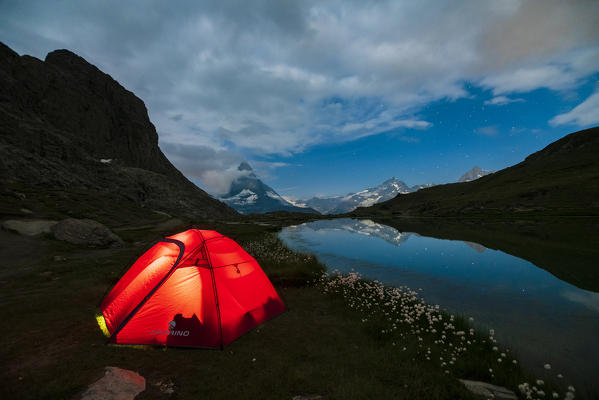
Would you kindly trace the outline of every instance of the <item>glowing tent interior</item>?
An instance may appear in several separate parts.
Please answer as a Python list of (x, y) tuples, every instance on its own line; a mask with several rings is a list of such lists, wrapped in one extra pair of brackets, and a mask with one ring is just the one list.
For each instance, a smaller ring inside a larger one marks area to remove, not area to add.
[(249, 330), (284, 311), (285, 307), (271, 283), (256, 261), (234, 241), (214, 231), (191, 229), (161, 240), (147, 251), (133, 264), (101, 303), (101, 309), (110, 337), (109, 342), (120, 344), (140, 344), (214, 348), (222, 348)]

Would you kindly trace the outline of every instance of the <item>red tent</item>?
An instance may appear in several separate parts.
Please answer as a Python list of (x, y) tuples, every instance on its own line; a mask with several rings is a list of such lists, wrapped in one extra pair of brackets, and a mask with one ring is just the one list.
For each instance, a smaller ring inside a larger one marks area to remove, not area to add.
[(221, 348), (256, 326), (284, 311), (284, 305), (269, 280), (256, 261), (234, 241), (214, 231), (192, 229), (163, 239), (141, 256), (118, 282), (101, 304), (102, 313), (111, 336), (109, 343), (164, 345), (215, 348)]

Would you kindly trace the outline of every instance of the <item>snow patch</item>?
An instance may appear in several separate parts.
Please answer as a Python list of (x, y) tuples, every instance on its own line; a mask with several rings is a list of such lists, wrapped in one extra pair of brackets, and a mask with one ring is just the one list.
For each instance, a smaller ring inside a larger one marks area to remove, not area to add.
[(258, 195), (252, 191), (248, 189), (244, 189), (234, 196), (226, 198), (222, 198), (223, 201), (237, 205), (243, 205), (254, 204), (258, 198)]
[(302, 208), (308, 208), (307, 204), (306, 204), (302, 202), (286, 196), (279, 196), (281, 197), (287, 202), (293, 205), (294, 206)]
[(288, 203), (286, 200), (276, 193), (271, 191), (267, 191), (266, 194), (267, 196), (276, 200), (283, 204), (287, 205)]
[(367, 207), (372, 205), (376, 203), (380, 200), (382, 196), (376, 196), (378, 197), (374, 197), (368, 198), (359, 203), (359, 206), (363, 207)]

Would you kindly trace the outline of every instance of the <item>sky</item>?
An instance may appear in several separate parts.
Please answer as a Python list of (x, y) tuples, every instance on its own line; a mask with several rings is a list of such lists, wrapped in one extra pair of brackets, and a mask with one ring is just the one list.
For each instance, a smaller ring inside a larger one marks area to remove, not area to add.
[(246, 159), (262, 179), (281, 194), (295, 199), (357, 192), (394, 176), (410, 185), (453, 182), (474, 165), (496, 171), (521, 161), (528, 155), (567, 134), (599, 123), (599, 1), (515, 0), (493, 1), (309, 1), (125, 1), (1, 1), (0, 6), (0, 40), (17, 52), (44, 59), (51, 50), (66, 48), (82, 56), (142, 99), (157, 130), (162, 151), (189, 179), (212, 194), (224, 193), (240, 172), (235, 168)]

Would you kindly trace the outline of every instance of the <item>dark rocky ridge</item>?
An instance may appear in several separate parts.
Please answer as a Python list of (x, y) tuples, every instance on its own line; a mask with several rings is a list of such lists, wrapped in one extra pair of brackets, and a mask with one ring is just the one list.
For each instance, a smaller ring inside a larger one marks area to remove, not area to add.
[[(158, 146), (158, 136), (142, 101), (109, 76), (77, 55), (67, 50), (57, 50), (49, 53), (44, 61), (26, 55), (20, 56), (0, 42), (0, 168), (2, 179), (0, 194), (3, 198), (28, 198), (27, 206), (35, 212), (44, 212), (42, 199), (51, 191), (53, 200), (61, 198), (64, 211), (71, 215), (79, 212), (67, 210), (82, 201), (86, 202), (85, 218), (109, 206), (129, 208), (141, 207), (183, 216), (206, 218), (232, 217), (238, 215), (235, 211), (207, 194), (184, 177), (168, 160)], [(2, 214), (18, 214), (19, 202), (9, 201), (1, 209)], [(113, 161), (101, 163), (100, 159), (110, 159)]]

